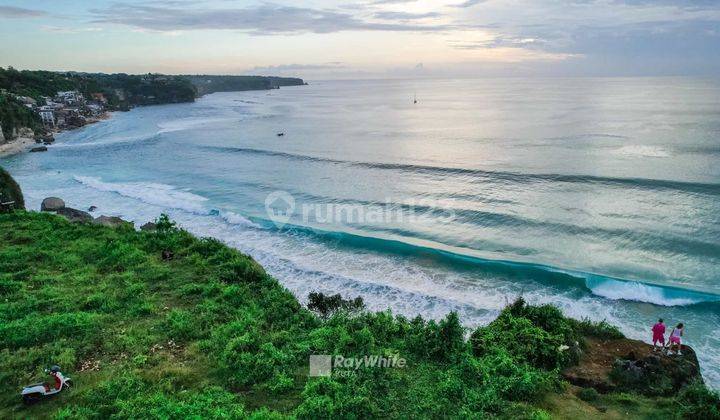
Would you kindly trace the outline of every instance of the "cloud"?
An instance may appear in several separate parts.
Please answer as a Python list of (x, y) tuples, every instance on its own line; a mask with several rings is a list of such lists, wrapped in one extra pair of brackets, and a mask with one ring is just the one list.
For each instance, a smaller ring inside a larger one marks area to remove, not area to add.
[(48, 13), (43, 11), (23, 8), (10, 6), (0, 6), (0, 18), (31, 18), (42, 17), (48, 15)]
[(45, 32), (57, 33), (68, 34), (73, 34), (91, 32), (98, 32), (104, 29), (97, 27), (69, 27), (51, 26), (45, 25), (47, 26), (41, 26), (40, 29)]
[(484, 2), (488, 0), (467, 0), (462, 3), (453, 5), (453, 7), (462, 8), (468, 8), (473, 6)]
[(373, 5), (392, 4), (398, 4), (409, 3), (417, 1), (418, 0), (376, 0), (369, 3)]
[(536, 38), (514, 38), (502, 36), (498, 36), (492, 39), (479, 41), (452, 40), (447, 43), (455, 49), (468, 50), (486, 49), (495, 48), (523, 48), (538, 47), (545, 43), (543, 40)]
[(153, 31), (174, 31), (211, 29), (247, 31), (256, 34), (329, 33), (345, 31), (399, 31), (432, 32), (454, 29), (454, 25), (423, 25), (404, 22), (382, 23), (367, 21), (349, 14), (333, 10), (263, 4), (255, 7), (223, 9), (185, 9), (169, 7), (140, 6), (125, 4), (116, 4), (106, 9), (94, 9), (90, 11), (96, 15), (95, 23), (105, 23), (120, 24)]
[(443, 15), (437, 12), (417, 13), (400, 12), (388, 11), (382, 11), (374, 13), (373, 17), (384, 20), (414, 20), (430, 18), (435, 18), (440, 17)]
[(276, 72), (310, 70), (322, 70), (343, 68), (344, 64), (340, 62), (327, 62), (329, 63), (317, 64), (287, 64), (264, 66), (256, 66), (250, 70), (254, 72)]

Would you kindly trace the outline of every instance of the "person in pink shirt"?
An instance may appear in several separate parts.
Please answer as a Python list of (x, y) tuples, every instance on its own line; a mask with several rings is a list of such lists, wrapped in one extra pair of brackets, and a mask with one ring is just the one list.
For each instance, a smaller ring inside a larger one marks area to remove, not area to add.
[[(653, 351), (658, 351), (663, 349), (665, 345), (665, 340), (664, 336), (666, 329), (662, 318), (652, 327), (653, 339)], [(660, 347), (658, 348), (658, 343), (660, 343)]]

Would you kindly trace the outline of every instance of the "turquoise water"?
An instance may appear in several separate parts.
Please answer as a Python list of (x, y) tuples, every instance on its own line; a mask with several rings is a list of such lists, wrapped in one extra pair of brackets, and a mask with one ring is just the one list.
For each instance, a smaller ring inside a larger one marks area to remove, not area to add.
[(505, 304), (521, 294), (532, 303), (554, 303), (570, 315), (614, 322), (629, 336), (648, 340), (652, 323), (661, 315), (669, 324), (685, 322), (688, 343), (698, 350), (705, 378), (720, 387), (720, 173), (720, 81), (714, 80), (658, 78), (521, 80), (523, 79), (319, 82), (274, 91), (219, 93), (200, 98), (196, 103), (139, 108), (90, 127), (59, 135), (48, 153), (20, 155), (0, 160), (19, 180), (30, 208), (38, 208), (44, 196), (60, 196), (77, 209), (97, 205), (99, 214), (118, 215), (141, 224), (166, 211), (190, 232), (219, 238), (254, 257), (302, 300), (313, 290), (363, 296), (371, 309), (438, 318), (455, 309), (470, 328), (491, 321)]

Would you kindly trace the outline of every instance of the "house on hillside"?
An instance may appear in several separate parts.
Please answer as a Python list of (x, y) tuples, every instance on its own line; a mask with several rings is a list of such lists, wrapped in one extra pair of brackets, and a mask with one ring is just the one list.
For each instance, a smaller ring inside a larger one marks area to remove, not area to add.
[(39, 107), (38, 112), (43, 124), (46, 127), (50, 127), (54, 128), (56, 125), (54, 109), (52, 106), (46, 106)]
[(84, 100), (83, 95), (77, 91), (66, 91), (62, 92), (58, 92), (56, 97), (56, 101), (68, 105), (76, 105), (81, 104)]

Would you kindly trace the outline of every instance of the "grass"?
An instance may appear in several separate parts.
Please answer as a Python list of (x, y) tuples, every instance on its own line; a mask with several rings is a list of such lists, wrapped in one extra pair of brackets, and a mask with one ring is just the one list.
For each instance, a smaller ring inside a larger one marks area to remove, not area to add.
[[(250, 258), (212, 239), (199, 239), (177, 228), (165, 216), (158, 221), (158, 232), (138, 232), (129, 227), (110, 228), (87, 224), (72, 224), (55, 215), (17, 211), (0, 217), (0, 418), (401, 418), (430, 417), (573, 418), (575, 411), (552, 400), (568, 395), (578, 413), (605, 404), (608, 414), (621, 409), (620, 397), (600, 395), (591, 405), (566, 392), (558, 371), (577, 360), (583, 330), (552, 306), (531, 306), (519, 301), (504, 310), (496, 321), (467, 335), (455, 312), (438, 322), (395, 316), (388, 312), (347, 311), (344, 304), (328, 305), (318, 295), (315, 302), (323, 308), (322, 317), (301, 306), (294, 297)], [(361, 368), (324, 378), (308, 377), (308, 357), (313, 354), (398, 356), (406, 359), (406, 368)], [(42, 368), (57, 363), (75, 383), (75, 388), (31, 407), (22, 406), (18, 393), (22, 386), (43, 379)], [(686, 397), (686, 414), (714, 405), (717, 396), (696, 390)], [(643, 409), (627, 409), (641, 417), (653, 410), (652, 400), (633, 396)], [(162, 260), (163, 250), (172, 250), (174, 259)], [(655, 413), (666, 414), (669, 409), (656, 407)]]

